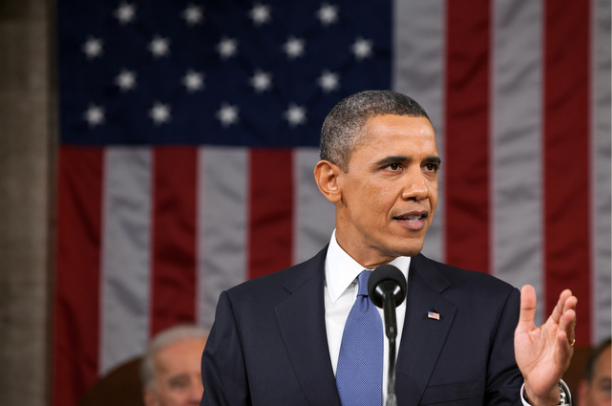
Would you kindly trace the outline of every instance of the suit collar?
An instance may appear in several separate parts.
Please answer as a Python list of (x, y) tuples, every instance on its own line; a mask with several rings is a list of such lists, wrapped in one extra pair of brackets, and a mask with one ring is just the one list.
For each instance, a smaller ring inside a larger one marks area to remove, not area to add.
[[(325, 277), (328, 296), (332, 303), (336, 302), (339, 298), (352, 284), (356, 284), (356, 278), (365, 268), (356, 261), (337, 243), (335, 229), (328, 245), (325, 263)], [(409, 266), (411, 261), (411, 257), (396, 257), (390, 264), (395, 266), (407, 277)]]
[[(310, 404), (323, 404), (333, 406), (340, 406), (340, 404), (330, 359), (326, 334), (324, 300), (324, 264), (327, 248), (326, 247), (310, 260), (300, 265), (295, 270), (297, 276), (286, 283), (285, 287), (291, 294), (286, 300), (278, 304), (275, 309), (277, 319), (284, 343), (292, 363), (293, 369)], [(333, 403), (329, 403), (329, 399), (335, 399)]]

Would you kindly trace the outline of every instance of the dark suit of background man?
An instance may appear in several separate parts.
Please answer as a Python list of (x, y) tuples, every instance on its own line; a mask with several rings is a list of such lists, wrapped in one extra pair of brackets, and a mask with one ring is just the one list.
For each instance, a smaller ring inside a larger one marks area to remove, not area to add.
[[(244, 283), (221, 294), (214, 323), (202, 360), (202, 373), (205, 391), (201, 405), (259, 405), (263, 406), (340, 405), (335, 376), (342, 331), (357, 292), (356, 277), (363, 269), (372, 269), (391, 262), (407, 276), (407, 299), (398, 309), (399, 341), (396, 390), (398, 405), (525, 405), (525, 397), (531, 405), (559, 405), (561, 390), (558, 384), (573, 355), (576, 298), (567, 290), (561, 293), (558, 304), (545, 324), (538, 328), (534, 324), (536, 297), (531, 285), (518, 290), (486, 274), (463, 270), (433, 261), (420, 254), (426, 232), (433, 218), (438, 198), (437, 174), (440, 162), (433, 128), (424, 110), (410, 97), (387, 91), (368, 91), (353, 95), (340, 102), (326, 118), (321, 135), (321, 159), (313, 170), (320, 192), (336, 207), (336, 228), (328, 245), (312, 259), (288, 269)], [(386, 356), (384, 382), (380, 405), (386, 392)]]

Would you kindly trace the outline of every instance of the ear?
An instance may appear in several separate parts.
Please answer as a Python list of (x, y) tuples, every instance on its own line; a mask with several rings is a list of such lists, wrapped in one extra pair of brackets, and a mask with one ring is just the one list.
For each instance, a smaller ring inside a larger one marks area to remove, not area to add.
[(319, 189), (326, 199), (333, 203), (339, 202), (341, 198), (341, 194), (338, 182), (338, 177), (343, 171), (336, 165), (326, 160), (321, 160), (316, 165), (314, 171), (314, 177)]

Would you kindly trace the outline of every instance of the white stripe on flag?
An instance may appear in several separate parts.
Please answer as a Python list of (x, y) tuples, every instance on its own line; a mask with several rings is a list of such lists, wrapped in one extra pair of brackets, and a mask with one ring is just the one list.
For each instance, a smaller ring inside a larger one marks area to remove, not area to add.
[(102, 374), (128, 359), (141, 353), (148, 339), (149, 327), (151, 223), (151, 153), (149, 148), (114, 147), (106, 149), (104, 171), (101, 264), (101, 297), (100, 368)]
[(592, 22), (591, 26), (592, 56), (591, 83), (592, 123), (591, 127), (593, 135), (591, 146), (592, 178), (591, 198), (592, 206), (592, 242), (593, 295), (591, 299), (592, 323), (592, 339), (594, 344), (611, 335), (612, 328), (611, 299), (612, 282), (611, 277), (612, 268), (611, 257), (611, 213), (612, 209), (611, 198), (611, 82), (610, 78), (611, 62), (611, 12), (609, 0), (593, 0), (592, 5)]
[[(394, 30), (392, 88), (413, 98), (427, 111), (436, 132), (438, 153), (442, 155), (444, 150), (445, 131), (444, 127), (445, 27), (445, 2), (441, 0), (415, 1), (410, 0), (396, 0), (394, 4)], [(443, 233), (445, 218), (444, 211), (444, 162), (438, 175), (439, 183), (439, 197), (436, 213), (427, 235), (423, 253), (430, 258), (437, 260), (444, 260), (444, 242)]]
[(198, 222), (197, 271), (198, 277), (197, 298), (198, 306), (196, 320), (204, 326), (211, 327), (218, 299), (221, 292), (246, 280), (248, 217), (249, 188), (247, 183), (248, 177), (248, 150), (244, 148), (229, 148), (207, 147), (199, 149), (198, 190)]
[(294, 152), (294, 247), (293, 251), (294, 255), (293, 262), (298, 263), (305, 261), (314, 255), (327, 244), (335, 225), (335, 206), (326, 199), (319, 190), (313, 175), (314, 168), (319, 159), (319, 150), (314, 148), (298, 148)]
[[(542, 144), (543, 114), (542, 110), (543, 24), (543, 6), (540, 1), (526, 0), (517, 0), (512, 2), (497, 2), (493, 4), (491, 112), (491, 183), (492, 242), (491, 268), (493, 274), (519, 288), (525, 284), (533, 285), (541, 302), (544, 298), (543, 285), (543, 249), (542, 166)], [(543, 306), (538, 306), (536, 320), (538, 326), (543, 320)]]

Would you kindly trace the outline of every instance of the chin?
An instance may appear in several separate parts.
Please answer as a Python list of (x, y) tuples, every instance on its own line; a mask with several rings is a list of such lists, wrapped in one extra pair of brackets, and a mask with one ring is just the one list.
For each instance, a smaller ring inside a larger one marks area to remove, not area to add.
[(397, 255), (398, 256), (402, 256), (411, 257), (416, 255), (420, 253), (423, 247), (423, 242), (419, 242), (421, 243), (415, 243), (404, 245), (397, 250), (396, 249)]

